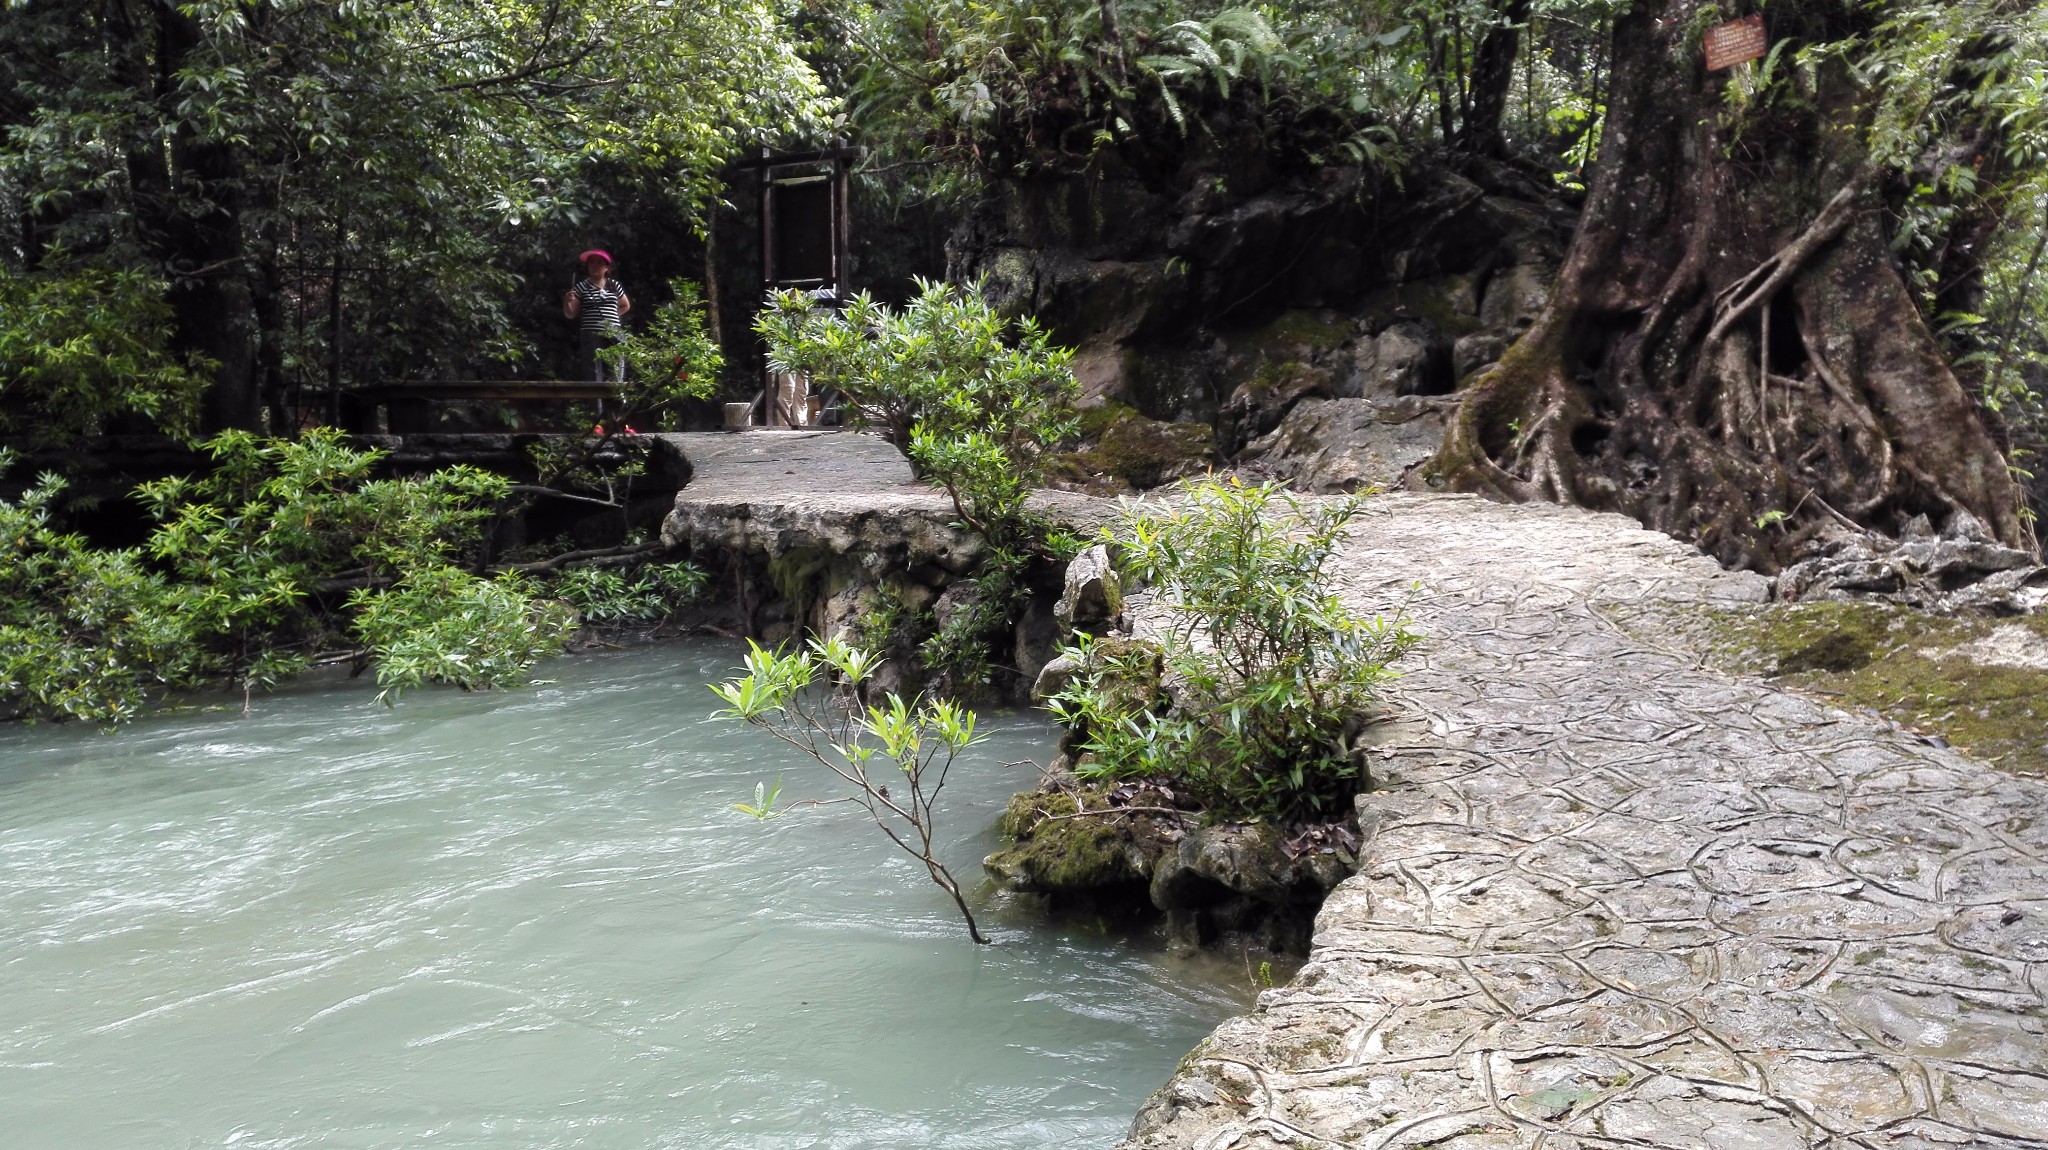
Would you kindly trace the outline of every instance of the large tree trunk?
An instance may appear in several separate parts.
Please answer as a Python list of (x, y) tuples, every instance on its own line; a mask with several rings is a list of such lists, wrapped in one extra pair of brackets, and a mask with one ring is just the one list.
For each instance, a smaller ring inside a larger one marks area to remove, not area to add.
[[(1649, 0), (1615, 22), (1611, 108), (1592, 191), (1546, 312), (1494, 369), (1472, 384), (1435, 467), (1454, 487), (1514, 500), (1546, 499), (1621, 511), (1702, 546), (1725, 562), (1771, 570), (1805, 553), (1818, 536), (1863, 527), (1894, 534), (1916, 514), (1945, 527), (1967, 513), (2005, 544), (2032, 547), (2019, 489), (1972, 398), (1959, 383), (1892, 258), (1853, 79), (1838, 65), (1823, 65), (1812, 94), (1740, 111), (1724, 110), (1725, 74), (1708, 75), (1688, 34), (1699, 0)], [(1773, 36), (1819, 40), (1843, 34), (1839, 4), (1772, 4)]]
[(1469, 107), (1454, 144), (1463, 152), (1497, 158), (1506, 152), (1503, 122), (1520, 45), (1521, 31), (1529, 19), (1533, 0), (1493, 0), (1494, 20), (1474, 53), (1471, 72)]
[(261, 415), (255, 304), (243, 210), (247, 171), (232, 145), (206, 137), (180, 109), (179, 72), (202, 46), (202, 31), (194, 17), (167, 0), (139, 0), (145, 17), (139, 20), (129, 0), (104, 0), (102, 14), (110, 59), (141, 102), (154, 103), (159, 123), (170, 126), (168, 146), (152, 132), (134, 141), (126, 156), (137, 238), (168, 279), (176, 350), (202, 355), (213, 364), (213, 383), (202, 401), (201, 424), (205, 430), (260, 427)]

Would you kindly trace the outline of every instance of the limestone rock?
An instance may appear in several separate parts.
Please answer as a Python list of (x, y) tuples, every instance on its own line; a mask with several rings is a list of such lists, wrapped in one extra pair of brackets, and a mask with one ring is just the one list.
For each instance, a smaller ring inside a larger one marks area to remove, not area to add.
[(1556, 275), (1556, 269), (1540, 265), (1520, 264), (1498, 272), (1487, 286), (1481, 305), (1480, 321), (1487, 329), (1517, 331), (1533, 324), (1548, 303), (1550, 286)]
[(973, 580), (966, 580), (951, 584), (941, 593), (932, 608), (936, 627), (942, 631), (961, 624), (962, 620), (976, 611), (985, 598), (980, 582)]
[(1440, 446), (1450, 408), (1449, 401), (1411, 396), (1381, 403), (1362, 399), (1306, 400), (1298, 404), (1270, 436), (1249, 446), (1240, 459), (1256, 459), (1265, 472), (1317, 493), (1354, 491), (1371, 486), (1398, 486), (1410, 469), (1432, 456)]
[(1459, 381), (1463, 381), (1482, 368), (1498, 361), (1505, 352), (1509, 341), (1497, 332), (1481, 331), (1466, 335), (1457, 340), (1452, 349), (1453, 376)]
[(1059, 458), (1051, 477), (1085, 482), (1099, 475), (1137, 489), (1147, 489), (1204, 471), (1214, 464), (1214, 435), (1207, 425), (1156, 420), (1126, 409), (1122, 417), (1114, 420), (1093, 443)]
[(1055, 620), (1063, 633), (1112, 622), (1121, 610), (1122, 600), (1120, 583), (1106, 546), (1098, 544), (1084, 551), (1069, 563), (1065, 577), (1064, 590), (1054, 610)]
[(1056, 659), (1060, 652), (1059, 632), (1053, 613), (1054, 601), (1047, 596), (1035, 595), (1027, 603), (1014, 625), (1012, 638), (1013, 664), (1023, 681), (1035, 683), (1045, 667)]
[(1162, 847), (1149, 818), (1073, 817), (1080, 809), (1071, 793), (1033, 790), (1013, 797), (999, 825), (1010, 844), (984, 858), (984, 867), (992, 877), (1009, 888), (1053, 896), (1090, 900), (1143, 891)]
[(1774, 596), (1784, 601), (1882, 599), (1933, 610), (2018, 614), (2048, 608), (2048, 571), (2033, 554), (1990, 541), (1981, 525), (1965, 513), (1940, 538), (1918, 529), (1899, 542), (1874, 534), (1838, 540), (1826, 553), (1790, 566), (1774, 582)]
[(1236, 388), (1224, 405), (1223, 418), (1239, 444), (1271, 432), (1299, 401), (1308, 397), (1329, 397), (1334, 394), (1331, 372), (1292, 360), (1273, 370), (1262, 371)]
[(1277, 831), (1264, 823), (1197, 827), (1187, 833), (1174, 853), (1162, 858), (1154, 869), (1149, 890), (1153, 904), (1163, 910), (1193, 909), (1219, 901), (1220, 896), (1234, 894), (1277, 905), (1294, 901), (1298, 878)]
[(1368, 398), (1439, 394), (1450, 391), (1449, 361), (1439, 340), (1427, 325), (1417, 322), (1402, 322), (1387, 328), (1369, 342), (1360, 340), (1357, 361), (1361, 369), (1362, 395)]
[(1045, 663), (1035, 677), (1031, 691), (1033, 702), (1043, 702), (1063, 692), (1085, 669), (1082, 660), (1070, 654), (1062, 653)]

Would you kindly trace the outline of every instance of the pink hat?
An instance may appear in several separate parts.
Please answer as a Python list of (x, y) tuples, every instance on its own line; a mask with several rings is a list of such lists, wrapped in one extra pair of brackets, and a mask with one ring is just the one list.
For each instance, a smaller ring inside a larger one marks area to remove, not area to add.
[(616, 263), (607, 251), (592, 249), (581, 253), (578, 258), (579, 263), (595, 258), (603, 260), (607, 265)]

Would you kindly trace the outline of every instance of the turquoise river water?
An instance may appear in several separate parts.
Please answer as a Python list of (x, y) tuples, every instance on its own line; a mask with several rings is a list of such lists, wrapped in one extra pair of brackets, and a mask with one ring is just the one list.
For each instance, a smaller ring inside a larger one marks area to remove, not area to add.
[[(711, 718), (709, 683), (737, 663), (737, 647), (708, 641), (559, 660), (542, 669), (555, 682), (504, 694), (423, 691), (386, 710), (364, 684), (319, 683), (234, 708), (153, 718), (111, 735), (76, 726), (0, 727), (0, 1146), (33, 1150), (320, 1147), (1107, 1147), (1184, 1053), (1250, 996), (1241, 963), (1176, 961), (1136, 943), (981, 894), (996, 946), (972, 946), (944, 896), (847, 806), (803, 810), (763, 825), (727, 807), (781, 773), (787, 797), (832, 794), (827, 782), (761, 733)], [(1004, 762), (1047, 754), (1049, 730), (1020, 714), (988, 720), (995, 736), (957, 770), (943, 809), (947, 861), (976, 878), (1004, 799), (1033, 776)]]

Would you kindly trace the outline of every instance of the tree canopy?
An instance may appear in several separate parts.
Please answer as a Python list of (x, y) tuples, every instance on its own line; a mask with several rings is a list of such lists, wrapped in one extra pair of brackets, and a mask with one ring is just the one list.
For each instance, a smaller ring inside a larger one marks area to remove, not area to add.
[(331, 333), (321, 321), (336, 287), (351, 291), (352, 323), (389, 368), (508, 355), (512, 255), (535, 240), (534, 224), (588, 216), (594, 180), (622, 171), (673, 203), (683, 219), (700, 219), (717, 194), (720, 168), (744, 143), (821, 129), (831, 105), (774, 0), (206, 0), (110, 0), (99, 5), (21, 0), (0, 7), (0, 215), (7, 223), (6, 259), (18, 273), (57, 279), (99, 269), (153, 279), (171, 310), (170, 351), (207, 360), (215, 378), (203, 414), (208, 426), (254, 426), (263, 404), (278, 405), (289, 371), (322, 363)]

